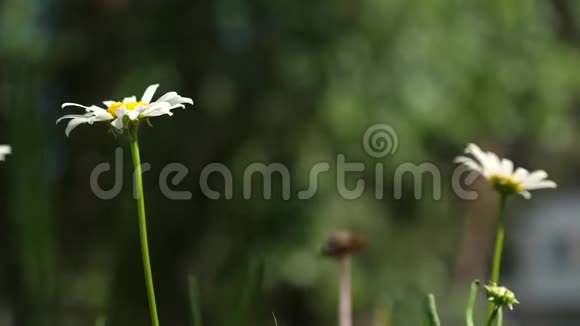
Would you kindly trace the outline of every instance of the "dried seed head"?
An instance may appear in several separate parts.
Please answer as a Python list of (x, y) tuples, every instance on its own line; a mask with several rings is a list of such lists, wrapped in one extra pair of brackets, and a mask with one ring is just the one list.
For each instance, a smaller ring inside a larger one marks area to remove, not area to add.
[(324, 245), (322, 249), (322, 255), (330, 257), (340, 257), (354, 253), (362, 251), (367, 247), (367, 239), (363, 236), (358, 234), (354, 234), (349, 231), (342, 230), (337, 232), (329, 238), (329, 239)]

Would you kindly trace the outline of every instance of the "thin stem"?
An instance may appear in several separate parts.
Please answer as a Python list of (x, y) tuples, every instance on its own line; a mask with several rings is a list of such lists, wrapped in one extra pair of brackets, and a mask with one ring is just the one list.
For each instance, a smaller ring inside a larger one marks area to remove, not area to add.
[(480, 283), (478, 280), (476, 280), (472, 282), (472, 283), (468, 300), (467, 306), (465, 312), (465, 318), (466, 326), (474, 326), (473, 314), (474, 306), (476, 301), (477, 293)]
[(153, 279), (148, 246), (147, 231), (145, 206), (145, 202), (143, 189), (142, 172), (139, 146), (138, 139), (138, 131), (136, 126), (130, 129), (130, 139), (131, 149), (134, 166), (134, 172), (138, 210), (141, 247), (144, 271), (152, 324), (154, 326), (159, 326), (153, 282)]
[(352, 326), (352, 318), (351, 287), (350, 263), (350, 259), (348, 255), (344, 255), (339, 258), (339, 310), (338, 312), (339, 326)]
[(496, 326), (502, 326), (503, 322), (503, 312), (502, 308), (499, 308), (497, 316), (497, 319)]
[(507, 198), (507, 194), (500, 194), (500, 199), (498, 215), (496, 237), (494, 253), (491, 274), (491, 282), (499, 284), (499, 280), (502, 254), (504, 237), (505, 211)]
[[(497, 306), (494, 305), (494, 307), (491, 314), (490, 315), (486, 324), (488, 326), (489, 326), (493, 325), (493, 321), (495, 320), (497, 315), (501, 308)], [(500, 324), (498, 324), (498, 326), (502, 325)]]
[[(505, 211), (507, 199), (508, 194), (500, 193), (499, 207), (498, 211), (497, 226), (494, 254), (492, 263), (491, 276), (491, 283), (499, 284), (500, 271), (504, 237)], [(493, 312), (494, 306), (491, 302), (488, 311), (488, 315), (490, 318)]]
[(438, 314), (437, 310), (435, 297), (433, 294), (429, 294), (426, 298), (425, 300), (424, 307), (424, 314), (423, 325), (426, 326), (439, 326), (441, 325)]
[(200, 305), (199, 300), (199, 289), (197, 279), (192, 275), (190, 275), (189, 280), (189, 292), (190, 302), (192, 326), (202, 326), (202, 318)]

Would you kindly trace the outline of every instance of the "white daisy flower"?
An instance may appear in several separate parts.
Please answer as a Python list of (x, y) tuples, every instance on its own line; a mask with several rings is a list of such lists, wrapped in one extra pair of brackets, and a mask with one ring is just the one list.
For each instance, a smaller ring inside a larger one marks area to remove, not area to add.
[(557, 188), (556, 183), (547, 179), (548, 175), (545, 171), (541, 170), (530, 172), (523, 168), (519, 167), (514, 170), (514, 165), (512, 161), (504, 158), (500, 158), (495, 154), (491, 152), (484, 152), (476, 144), (468, 144), (465, 150), (465, 154), (469, 154), (473, 157), (465, 156), (459, 156), (455, 158), (454, 162), (464, 165), (470, 169), (479, 173), (489, 181), (495, 189), (502, 193), (507, 194), (518, 193), (527, 199), (531, 198), (530, 190), (534, 190), (548, 188)]
[(0, 161), (5, 161), (6, 156), (12, 154), (12, 150), (11, 146), (7, 145), (0, 145)]
[(185, 108), (184, 104), (193, 104), (192, 98), (183, 97), (175, 92), (168, 92), (155, 101), (151, 101), (159, 85), (155, 84), (148, 87), (139, 101), (135, 96), (124, 98), (123, 101), (104, 101), (105, 108), (93, 105), (87, 106), (75, 103), (66, 103), (62, 104), (62, 108), (70, 106), (80, 107), (86, 110), (86, 114), (74, 114), (66, 115), (58, 119), (57, 123), (65, 119), (70, 119), (65, 132), (67, 137), (73, 129), (82, 124), (87, 123), (92, 125), (94, 122), (111, 121), (111, 125), (116, 129), (121, 131), (129, 126), (134, 122), (144, 119), (164, 115), (173, 116), (172, 110), (176, 108)]

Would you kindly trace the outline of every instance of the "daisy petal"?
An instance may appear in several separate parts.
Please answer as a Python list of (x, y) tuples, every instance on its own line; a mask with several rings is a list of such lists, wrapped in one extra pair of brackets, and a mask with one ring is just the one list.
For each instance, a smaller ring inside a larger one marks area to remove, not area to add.
[(104, 110), (103, 111), (103, 112), (96, 113), (95, 116), (94, 120), (97, 121), (106, 121), (114, 119), (113, 115), (112, 115), (108, 112)]
[(174, 114), (170, 111), (168, 110), (158, 109), (160, 110), (154, 110), (149, 112), (145, 115), (142, 116), (149, 117), (156, 117), (164, 115), (168, 115), (171, 116)]
[(81, 124), (86, 123), (90, 120), (89, 119), (84, 117), (78, 117), (80, 118), (75, 118), (70, 121), (67, 126), (65, 130), (65, 133), (67, 137), (69, 136), (71, 131), (73, 130)]
[(166, 102), (172, 105), (182, 104), (184, 103), (193, 105), (193, 100), (190, 98), (182, 97), (175, 92), (168, 92), (159, 98), (156, 102)]
[(84, 115), (72, 114), (66, 115), (59, 118), (56, 122), (57, 124), (61, 121), (65, 119), (69, 119), (84, 118), (89, 118), (93, 116), (91, 113), (89, 113)]
[(169, 108), (171, 110), (177, 108), (185, 108), (185, 105), (181, 104), (177, 104), (172, 106)]
[(557, 184), (554, 182), (550, 180), (545, 180), (523, 186), (528, 190), (544, 189), (549, 188), (557, 188)]
[(481, 173), (482, 171), (482, 169), (480, 165), (476, 163), (473, 159), (467, 157), (461, 156), (457, 157), (454, 160), (455, 163), (461, 164), (469, 168), (470, 169)]
[(487, 156), (489, 165), (490, 172), (497, 173), (501, 173), (501, 163), (499, 158), (495, 153), (491, 152), (486, 152)]
[(126, 114), (126, 109), (123, 107), (119, 108), (115, 111), (116, 118), (111, 124), (116, 128), (120, 130), (123, 129), (124, 125), (124, 121), (123, 121)]
[(473, 155), (482, 165), (486, 162), (486, 156), (484, 152), (476, 145), (472, 143), (469, 143), (466, 148), (465, 153), (466, 153)]
[(127, 110), (126, 113), (130, 120), (134, 120), (138, 118), (140, 113), (139, 111), (133, 110)]
[(514, 172), (513, 171), (514, 166), (512, 161), (504, 158), (504, 159), (501, 160), (501, 172), (506, 175), (510, 175)]
[(0, 161), (4, 161), (6, 156), (12, 154), (12, 150), (11, 146), (7, 145), (0, 145)]
[(181, 97), (181, 102), (184, 103), (192, 105), (194, 105), (194, 103), (192, 99), (190, 98), (185, 97)]
[(515, 170), (515, 171), (513, 175), (514, 180), (518, 182), (522, 182), (529, 174), (529, 173), (526, 169), (519, 167)]
[(173, 99), (181, 97), (175, 92), (168, 92), (161, 96), (156, 102), (164, 102), (169, 101)]
[(124, 126), (123, 120), (119, 118), (117, 118), (110, 124), (117, 129), (122, 130)]
[(141, 101), (147, 103), (148, 105), (151, 101), (156, 91), (159, 86), (159, 84), (152, 84), (154, 85), (150, 85), (145, 91), (141, 99)]
[(165, 102), (161, 103), (154, 103), (150, 105), (144, 110), (140, 113), (144, 116), (147, 117), (154, 117), (162, 115), (173, 115), (173, 114), (170, 110), (171, 108), (169, 103)]
[(87, 111), (93, 112), (94, 113), (99, 114), (103, 112), (107, 112), (106, 110), (100, 107), (95, 105), (91, 105), (91, 106), (87, 108)]
[(544, 179), (547, 178), (548, 174), (543, 170), (538, 170), (529, 174), (529, 175), (524, 181), (524, 183), (533, 183)]
[(519, 194), (526, 199), (530, 199), (531, 197), (531, 193), (529, 191), (523, 190), (524, 191), (520, 191)]
[(66, 102), (68, 103), (63, 103), (61, 106), (63, 109), (70, 106), (78, 107), (83, 108), (88, 111), (89, 109), (89, 107), (76, 103)]

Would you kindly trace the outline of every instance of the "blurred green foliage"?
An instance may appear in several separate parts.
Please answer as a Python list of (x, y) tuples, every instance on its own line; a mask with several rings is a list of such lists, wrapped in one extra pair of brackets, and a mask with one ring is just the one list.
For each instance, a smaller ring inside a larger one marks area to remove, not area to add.
[[(336, 228), (353, 228), (367, 234), (372, 246), (354, 261), (355, 312), (364, 320), (375, 320), (375, 325), (420, 325), (421, 300), (426, 292), (445, 293), (453, 282), (452, 268), (464, 221), (460, 201), (445, 190), (442, 200), (414, 200), (412, 184), (406, 185), (402, 200), (392, 199), (393, 170), (400, 162), (433, 162), (442, 168), (445, 181), (450, 178), (451, 159), (469, 140), (491, 145), (534, 167), (539, 158), (555, 157), (541, 167), (554, 167), (555, 179), (572, 174), (576, 160), (578, 92), (580, 85), (580, 6), (576, 1), (460, 0), (433, 1), (329, 0), (307, 3), (285, 0), (146, 1), (118, 0), (5, 0), (0, 2), (0, 141), (14, 146), (14, 153), (2, 167), (0, 250), (0, 302), (17, 325), (95, 325), (147, 325), (148, 313), (139, 255), (137, 220), (131, 196), (129, 163), (125, 162), (123, 195), (105, 202), (91, 194), (89, 172), (101, 161), (113, 162), (114, 148), (125, 143), (107, 134), (105, 126), (82, 126), (66, 140), (63, 126), (53, 126), (63, 101), (96, 104), (101, 100), (139, 93), (149, 84), (160, 82), (162, 91), (175, 90), (196, 100), (196, 108), (154, 121), (154, 127), (143, 130), (142, 153), (153, 169), (145, 176), (152, 257), (161, 322), (165, 325), (191, 324), (188, 274), (196, 277), (204, 325), (271, 325), (273, 311), (281, 325), (331, 325), (335, 318), (336, 266), (318, 256), (319, 247)], [(319, 192), (313, 199), (284, 201), (277, 192), (272, 199), (243, 199), (240, 181), (246, 166), (254, 162), (282, 162), (293, 172), (292, 190), (305, 189), (311, 165), (322, 160), (334, 165), (338, 153), (373, 168), (378, 163), (385, 163), (384, 200), (373, 198), (374, 176), (365, 172), (368, 192), (359, 200), (342, 200), (336, 191), (334, 171), (321, 177)], [(209, 200), (199, 190), (199, 170), (215, 161), (231, 167), (236, 181), (233, 200)], [(388, 123), (398, 130), (399, 151), (383, 160), (367, 157), (360, 142), (365, 129), (376, 123)], [(163, 197), (157, 185), (160, 170), (169, 162), (183, 163), (191, 172), (177, 189), (193, 191), (191, 201), (171, 201)], [(263, 259), (259, 280), (252, 265)], [(113, 184), (112, 174), (102, 184)]]

